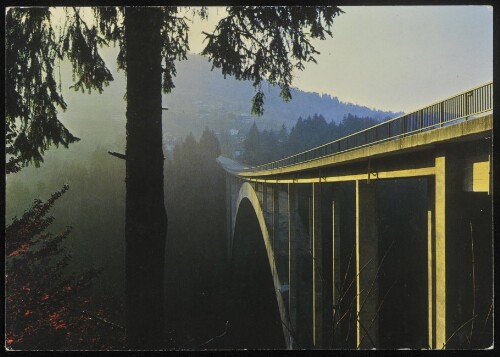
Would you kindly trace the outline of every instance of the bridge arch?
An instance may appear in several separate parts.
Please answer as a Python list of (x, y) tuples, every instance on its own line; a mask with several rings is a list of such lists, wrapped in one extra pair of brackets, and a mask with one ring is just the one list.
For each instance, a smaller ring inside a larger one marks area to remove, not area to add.
[[(287, 312), (283, 298), (280, 292), (280, 282), (278, 277), (271, 238), (265, 219), (263, 210), (257, 194), (251, 184), (244, 182), (240, 188), (238, 196), (232, 230), (233, 234), (232, 240), (231, 257), (233, 268), (242, 268), (240, 262), (238, 267), (235, 266), (241, 258), (241, 254), (251, 254), (252, 252), (245, 248), (252, 247), (251, 243), (242, 241), (248, 240), (250, 235), (254, 243), (259, 239), (261, 248), (260, 254), (266, 258), (262, 258), (267, 261), (266, 269), (266, 273), (262, 274), (262, 268), (258, 273), (262, 275), (266, 275), (266, 286), (273, 289), (274, 301), (274, 305), (278, 310), (281, 328), (280, 333), (283, 347), (289, 347), (290, 337), (289, 331), (285, 324), (289, 321)], [(252, 227), (249, 235), (245, 235), (241, 233), (243, 227)], [(255, 265), (255, 259), (252, 259), (252, 263), (247, 265)], [(268, 298), (273, 295), (268, 290)], [(262, 291), (263, 294), (267, 293)]]

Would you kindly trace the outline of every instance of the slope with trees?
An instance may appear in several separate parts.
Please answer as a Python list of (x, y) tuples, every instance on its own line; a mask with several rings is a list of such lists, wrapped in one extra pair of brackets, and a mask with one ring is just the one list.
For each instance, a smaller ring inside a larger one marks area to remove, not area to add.
[(167, 243), (166, 284), (167, 329), (171, 347), (178, 348), (195, 348), (203, 341), (213, 337), (215, 331), (223, 331), (226, 319), (224, 306), (226, 283), (226, 249), (225, 240), (226, 228), (225, 173), (215, 160), (220, 154), (218, 139), (213, 132), (206, 127), (198, 142), (192, 135), (188, 135), (182, 143), (176, 145), (172, 153), (167, 155), (165, 176), (169, 183), (165, 187), (167, 207), (170, 220)]
[(256, 165), (269, 162), (319, 146), (364, 129), (380, 122), (370, 117), (360, 117), (350, 114), (346, 115), (338, 124), (334, 121), (328, 123), (322, 115), (314, 114), (313, 117), (309, 116), (305, 119), (299, 117), (296, 123), (291, 129), (288, 135), (284, 123), (278, 134), (271, 130), (265, 130), (259, 131), (257, 124), (254, 122), (247, 134), (243, 143), (243, 152), (241, 160), (250, 165)]
[[(169, 92), (173, 87), (172, 77), (176, 74), (174, 59), (184, 59), (188, 48), (187, 37), (188, 25), (177, 7), (126, 8), (102, 7), (94, 9), (95, 23), (88, 23), (78, 8), (68, 9), (65, 25), (58, 37), (52, 25), (50, 8), (10, 8), (6, 16), (6, 151), (8, 155), (7, 173), (18, 171), (23, 165), (42, 162), (44, 151), (53, 144), (67, 146), (78, 139), (57, 119), (57, 108), (66, 109), (55, 78), (56, 60), (68, 58), (73, 66), (75, 78), (74, 90), (101, 90), (113, 78), (98, 51), (100, 45), (118, 42), (120, 50), (117, 60), (127, 74), (126, 218), (126, 326), (129, 346), (133, 348), (160, 348), (163, 344), (163, 303), (163, 284), (164, 247), (167, 225), (163, 196), (163, 156), (161, 144), (161, 91)], [(203, 54), (208, 56), (215, 67), (220, 67), (224, 75), (233, 75), (238, 79), (251, 79), (257, 92), (252, 99), (252, 112), (259, 114), (263, 113), (264, 95), (261, 84), (264, 78), (281, 88), (280, 96), (286, 100), (291, 99), (290, 88), (295, 70), (303, 70), (305, 62), (315, 61), (314, 55), (318, 53), (310, 42), (311, 38), (323, 39), (332, 34), (330, 29), (334, 18), (342, 10), (333, 7), (228, 7), (228, 15), (221, 20), (212, 34), (206, 34), (208, 42)], [(204, 18), (207, 12), (203, 8), (199, 13)]]
[(19, 218), (15, 217), (5, 230), (6, 256), (6, 331), (5, 340), (7, 349), (21, 350), (46, 349), (54, 350), (63, 349), (106, 349), (123, 347), (124, 335), (123, 327), (110, 321), (116, 319), (106, 307), (99, 306), (88, 293), (88, 289), (102, 270), (88, 267), (84, 272), (68, 273), (67, 267), (71, 260), (71, 253), (64, 245), (65, 241), (71, 238), (71, 226), (55, 236), (48, 230), (55, 218), (49, 214), (55, 202), (70, 188), (65, 184), (62, 189), (56, 192), (45, 202), (36, 199), (30, 208)]

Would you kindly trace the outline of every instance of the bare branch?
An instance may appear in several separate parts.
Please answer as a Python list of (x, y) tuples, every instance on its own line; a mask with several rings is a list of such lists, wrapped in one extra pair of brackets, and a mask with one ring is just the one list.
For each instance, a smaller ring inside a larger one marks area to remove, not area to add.
[(472, 317), (473, 319), (471, 323), (471, 328), (469, 336), (469, 344), (471, 344), (472, 337), (473, 333), (474, 326), (475, 310), (476, 299), (475, 272), (475, 260), (474, 247), (473, 230), (472, 223), (470, 220), (470, 231), (471, 243), (472, 273), (472, 290), (473, 296)]
[(224, 332), (216, 336), (211, 338), (198, 346), (196, 349), (200, 349), (205, 346), (217, 339), (219, 339), (223, 337), (227, 334), (229, 325), (229, 321), (226, 321), (225, 328)]
[(484, 328), (486, 328), (486, 325), (490, 315), (491, 315), (493, 308), (493, 299), (492, 302), (491, 302), (489, 310), (485, 319)]
[(121, 159), (126, 160), (126, 156), (125, 154), (109, 151), (108, 152), (109, 154), (116, 157)]
[(441, 348), (442, 349), (444, 349), (449, 341), (455, 336), (458, 332), (459, 331), (469, 323), (474, 320), (474, 317), (471, 318), (465, 322), (453, 332), (451, 336), (447, 339)]
[[(396, 282), (395, 280), (394, 282), (389, 288), (384, 295), (376, 311), (375, 315), (370, 322), (370, 323), (368, 326), (368, 330), (370, 329), (378, 315), (380, 310), (382, 306), (385, 301), (385, 299), (393, 287), (395, 286)], [(363, 336), (360, 341), (360, 345), (364, 339), (365, 336)]]
[(121, 325), (110, 321), (106, 319), (89, 313), (85, 311), (82, 311), (82, 313), (87, 315), (90, 320), (95, 319), (100, 321), (112, 327), (114, 327), (118, 328), (122, 330), (125, 330), (125, 327)]
[(386, 252), (385, 252), (383, 257), (378, 265), (376, 273), (371, 282), (371, 284), (367, 294), (365, 298), (362, 303), (358, 312), (358, 317), (359, 315), (359, 314), (363, 308), (372, 290), (375, 283), (376, 277), (378, 276), (379, 272), (380, 269), (387, 255), (391, 248), (394, 243), (394, 240), (393, 240), (390, 245)]

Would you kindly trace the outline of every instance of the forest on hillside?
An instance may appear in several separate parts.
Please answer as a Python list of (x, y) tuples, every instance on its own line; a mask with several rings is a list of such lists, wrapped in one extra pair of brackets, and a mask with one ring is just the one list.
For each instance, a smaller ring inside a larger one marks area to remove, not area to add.
[[(112, 349), (124, 347), (124, 251), (123, 230), (125, 192), (123, 180), (124, 161), (108, 154), (105, 146), (98, 146), (86, 153), (81, 151), (78, 156), (55, 156), (39, 169), (40, 175), (31, 176), (29, 169), (9, 177), (7, 186), (8, 224), (17, 216), (23, 216), (34, 198), (51, 201), (46, 212), (54, 217), (43, 225), (44, 231), (54, 234), (67, 232), (59, 239), (57, 249), (46, 252), (46, 259), (55, 259), (65, 254), (71, 257), (60, 268), (61, 277), (84, 273), (89, 265), (93, 267), (94, 274), (86, 276), (76, 295), (60, 296), (57, 301), (64, 314), (60, 313), (57, 333), (52, 333), (50, 318), (45, 326), (33, 327), (45, 312), (46, 307), (36, 305), (38, 300), (78, 284), (68, 282), (63, 286), (52, 286), (53, 292), (48, 294), (49, 280), (38, 280), (38, 292), (24, 289), (30, 284), (34, 285), (36, 275), (28, 274), (29, 280), (17, 288), (17, 295), (24, 303), (13, 305), (18, 311), (7, 310), (15, 321), (6, 332), (12, 348), (81, 348)], [(165, 343), (172, 348), (195, 348), (224, 330), (227, 319), (228, 280), (226, 246), (225, 173), (215, 160), (221, 153), (219, 140), (212, 130), (206, 128), (198, 139), (191, 133), (169, 151), (165, 151), (165, 194), (169, 219), (165, 273), (167, 323)], [(314, 115), (305, 119), (299, 118), (289, 132), (284, 128), (275, 136), (273, 131), (259, 131), (255, 123), (245, 138), (243, 160), (251, 164), (252, 157), (259, 157), (261, 161), (305, 149), (336, 138), (340, 135), (376, 123), (374, 119), (346, 116), (338, 126), (333, 122), (328, 125), (322, 116)], [(95, 334), (91, 342), (82, 336), (79, 329), (90, 335)], [(14, 268), (17, 253), (6, 259)], [(61, 188), (63, 192), (51, 200), (51, 194)], [(78, 307), (69, 312), (66, 308), (77, 303)], [(83, 296), (86, 303), (78, 302), (77, 296)], [(218, 346), (210, 343), (206, 348)]]
[(369, 127), (379, 123), (379, 121), (370, 117), (361, 117), (351, 114), (346, 115), (339, 122), (335, 121), (327, 122), (323, 115), (316, 113), (304, 119), (299, 117), (294, 126), (288, 131), (284, 123), (279, 131), (269, 130), (265, 129), (259, 130), (256, 120), (249, 130), (243, 142), (243, 147), (241, 156), (241, 160), (250, 165), (257, 165), (277, 160), (327, 143)]
[[(278, 131), (283, 123), (289, 130), (300, 115), (304, 118), (315, 113), (324, 117), (327, 122), (334, 121), (338, 124), (344, 116), (351, 114), (360, 117), (370, 117), (379, 121), (395, 117), (403, 113), (395, 111), (384, 111), (347, 102), (340, 97), (312, 92), (308, 92), (295, 88), (291, 88), (292, 101), (285, 102), (281, 99), (278, 87), (265, 84), (264, 89), (267, 105), (262, 116), (256, 118), (251, 115), (249, 99), (252, 95), (252, 88), (249, 81), (238, 81), (228, 76), (224, 78), (218, 70), (210, 71), (210, 64), (204, 57), (189, 53), (187, 61), (179, 62), (177, 66), (176, 89), (166, 98), (165, 103), (169, 109), (165, 116), (165, 127), (172, 131), (179, 132), (180, 137), (185, 137), (191, 130), (195, 136), (200, 136), (205, 124), (218, 133), (232, 129), (247, 131), (256, 119), (261, 129)], [(196, 82), (196, 86), (191, 85)]]
[[(126, 347), (124, 331), (124, 257), (123, 224), (124, 208), (123, 161), (108, 154), (103, 146), (78, 159), (61, 157), (47, 162), (50, 171), (41, 170), (41, 176), (25, 177), (22, 172), (11, 177), (7, 191), (11, 211), (23, 212), (18, 220), (8, 222), (7, 237), (25, 237), (49, 234), (50, 242), (41, 248), (42, 256), (22, 255), (27, 245), (37, 242), (20, 242), (15, 246), (7, 246), (7, 268), (19, 272), (10, 276), (18, 282), (9, 286), (7, 342), (15, 349), (122, 349)], [(166, 207), (169, 217), (165, 272), (165, 305), (166, 323), (164, 344), (167, 349), (210, 349), (234, 347), (231, 332), (235, 322), (231, 312), (231, 276), (227, 258), (225, 173), (215, 159), (222, 154), (217, 134), (206, 128), (198, 139), (191, 133), (166, 153), (164, 166)], [(381, 249), (387, 256), (385, 265), (399, 264), (401, 252), (425, 254), (425, 246), (420, 243), (425, 235), (426, 181), (420, 178), (379, 183), (377, 199), (383, 209), (379, 212), (381, 223)], [(348, 115), (338, 124), (328, 122), (320, 115), (314, 114), (304, 119), (300, 117), (289, 131), (283, 126), (279, 132), (260, 130), (256, 121), (242, 143), (244, 148), (240, 161), (253, 165), (305, 150), (377, 123), (373, 118)], [(425, 280), (415, 269), (397, 271), (385, 270), (381, 282), (393, 292), (388, 295), (384, 309), (386, 316), (405, 316), (412, 321), (423, 321), (416, 316), (424, 310), (419, 309), (405, 310), (398, 302), (401, 293), (407, 291), (411, 279)], [(416, 343), (397, 334), (387, 334), (385, 344), (396, 347), (401, 343)], [(420, 336), (416, 346), (424, 344), (423, 325), (415, 323), (407, 328), (415, 336)], [(409, 298), (417, 307), (424, 297), (422, 290), (414, 290)], [(19, 228), (24, 226), (30, 221), (31, 233), (19, 234)], [(300, 190), (299, 200), (308, 201), (308, 190)], [(50, 270), (52, 261), (60, 261), (55, 272)], [(350, 192), (347, 185), (340, 185), (341, 192)], [(301, 212), (301, 219), (307, 223), (307, 212)], [(43, 265), (29, 265), (40, 259)], [(27, 210), (33, 198), (37, 198), (33, 203), (31, 210)], [(399, 232), (406, 232), (403, 240)]]

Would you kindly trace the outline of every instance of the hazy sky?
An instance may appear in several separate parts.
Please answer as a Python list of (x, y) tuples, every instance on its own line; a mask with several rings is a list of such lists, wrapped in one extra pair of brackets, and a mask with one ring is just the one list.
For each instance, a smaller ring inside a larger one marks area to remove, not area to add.
[[(298, 72), (294, 85), (303, 90), (331, 94), (342, 100), (378, 109), (407, 112), (418, 108), (491, 80), (493, 76), (493, 11), (491, 7), (481, 6), (373, 6), (354, 7), (340, 6), (346, 12), (334, 20), (333, 38), (315, 42), (321, 54), (317, 58), (319, 64), (310, 64), (303, 72)], [(210, 8), (209, 21), (195, 21), (191, 24), (190, 45), (192, 52), (199, 53), (203, 47), (201, 30), (210, 31), (216, 22), (224, 13), (224, 9)]]

